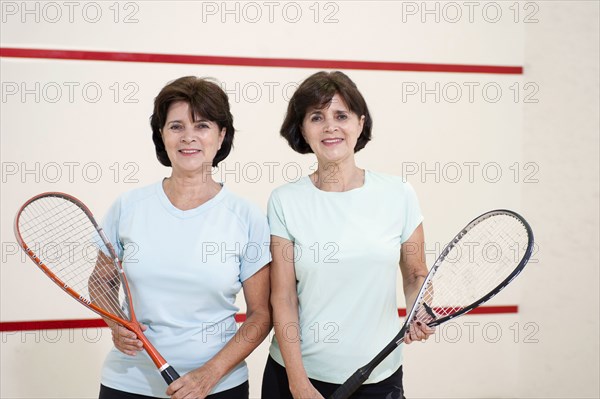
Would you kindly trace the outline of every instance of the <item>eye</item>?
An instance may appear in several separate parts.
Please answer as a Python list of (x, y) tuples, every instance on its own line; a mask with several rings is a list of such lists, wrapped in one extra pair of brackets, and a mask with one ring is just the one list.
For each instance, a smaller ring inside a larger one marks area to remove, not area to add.
[(314, 114), (310, 116), (310, 121), (313, 122), (318, 122), (318, 121), (322, 120), (322, 116), (319, 114)]
[(201, 122), (196, 124), (196, 129), (209, 129), (210, 127), (210, 125), (206, 122)]
[(182, 125), (178, 123), (174, 123), (169, 126), (169, 130), (177, 132), (183, 129), (183, 125)]
[(339, 113), (337, 116), (338, 119), (340, 120), (344, 120), (348, 119), (348, 115), (345, 113)]

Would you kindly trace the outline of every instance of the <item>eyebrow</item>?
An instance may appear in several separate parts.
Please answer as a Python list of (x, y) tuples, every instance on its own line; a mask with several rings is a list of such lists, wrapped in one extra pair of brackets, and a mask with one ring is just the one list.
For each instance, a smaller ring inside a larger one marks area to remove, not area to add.
[[(203, 122), (212, 123), (214, 122), (204, 118), (202, 118), (192, 121), (192, 123), (198, 123)], [(177, 119), (173, 120), (168, 120), (167, 119), (166, 124), (173, 123), (182, 123), (184, 122), (180, 119)]]
[[(309, 115), (321, 113), (323, 112), (323, 109), (314, 108), (312, 109), (307, 110), (306, 115)], [(345, 113), (349, 113), (353, 112), (348, 109), (342, 108), (344, 109), (335, 109), (333, 112), (336, 114)]]

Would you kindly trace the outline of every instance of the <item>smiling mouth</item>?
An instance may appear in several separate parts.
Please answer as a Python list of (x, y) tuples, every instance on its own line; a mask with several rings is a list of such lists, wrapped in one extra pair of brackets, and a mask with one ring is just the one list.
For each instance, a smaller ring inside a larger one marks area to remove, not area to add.
[(334, 138), (330, 139), (325, 139), (321, 141), (323, 144), (327, 145), (331, 145), (339, 143), (343, 141), (343, 139), (341, 138)]
[(202, 150), (194, 149), (182, 149), (177, 151), (185, 155), (192, 155), (200, 152)]

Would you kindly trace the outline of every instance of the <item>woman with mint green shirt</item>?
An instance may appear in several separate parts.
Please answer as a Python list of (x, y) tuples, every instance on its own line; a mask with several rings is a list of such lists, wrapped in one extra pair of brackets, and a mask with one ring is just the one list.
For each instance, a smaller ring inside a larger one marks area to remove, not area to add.
[[(357, 369), (370, 361), (397, 333), (401, 326), (396, 303), (396, 278), (400, 268), (406, 304), (410, 308), (427, 273), (423, 249), (424, 237), (421, 212), (414, 189), (401, 178), (358, 168), (354, 154), (370, 142), (372, 121), (365, 101), (354, 83), (343, 72), (318, 72), (304, 81), (291, 98), (280, 133), (296, 152), (316, 154), (318, 168), (313, 174), (275, 189), (269, 201), (268, 216), (271, 233), (271, 300), (275, 333), (263, 378), (262, 399), (327, 397)], [(401, 347), (380, 364), (352, 398), (403, 398)], [(423, 324), (414, 323), (407, 334), (405, 343), (427, 339), (434, 331)]]

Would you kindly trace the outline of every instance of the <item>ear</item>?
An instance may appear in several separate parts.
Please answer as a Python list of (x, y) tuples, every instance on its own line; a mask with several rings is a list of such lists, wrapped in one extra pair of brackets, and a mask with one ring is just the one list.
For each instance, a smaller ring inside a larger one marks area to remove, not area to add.
[(360, 133), (361, 131), (361, 135), (363, 130), (365, 119), (365, 115), (361, 115), (360, 120), (359, 118)]
[(226, 127), (222, 128), (219, 134), (219, 144), (218, 148), (220, 151), (223, 142), (226, 135)]

